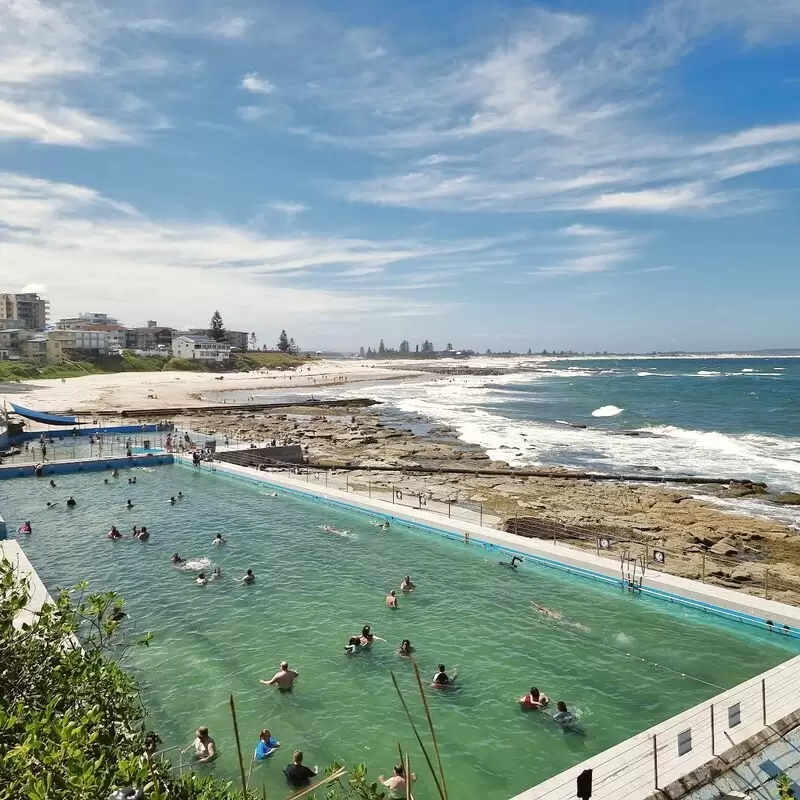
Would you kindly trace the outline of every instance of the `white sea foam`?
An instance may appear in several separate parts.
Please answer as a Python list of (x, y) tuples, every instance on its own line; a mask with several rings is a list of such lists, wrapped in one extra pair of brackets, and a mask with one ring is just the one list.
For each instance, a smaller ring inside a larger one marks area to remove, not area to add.
[(743, 373), (752, 373), (756, 370), (749, 368), (745, 368), (740, 371)]
[(624, 409), (613, 405), (606, 405), (592, 411), (591, 415), (594, 417), (609, 417), (616, 416), (624, 411)]
[(696, 375), (706, 377), (718, 376), (722, 373), (718, 371), (711, 371), (701, 370), (696, 373)]
[(212, 564), (211, 560), (205, 557), (203, 557), (196, 559), (190, 559), (177, 566), (184, 571), (192, 571), (199, 572), (208, 569)]

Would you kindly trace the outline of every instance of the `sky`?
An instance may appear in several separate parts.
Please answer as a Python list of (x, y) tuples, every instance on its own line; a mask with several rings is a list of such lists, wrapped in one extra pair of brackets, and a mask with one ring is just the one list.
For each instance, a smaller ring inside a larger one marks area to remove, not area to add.
[(800, 0), (552, 0), (540, 3), (480, 0), (261, 0), (230, 3), (201, 0), (73, 1), (0, 0), (0, 288), (41, 292), (51, 301), (51, 318), (101, 310), (136, 326), (150, 319), (177, 327), (204, 326), (217, 308), (229, 328), (250, 331), (270, 347), (283, 327), (306, 349), (347, 350), (404, 340), (484, 350), (736, 350), (800, 346)]

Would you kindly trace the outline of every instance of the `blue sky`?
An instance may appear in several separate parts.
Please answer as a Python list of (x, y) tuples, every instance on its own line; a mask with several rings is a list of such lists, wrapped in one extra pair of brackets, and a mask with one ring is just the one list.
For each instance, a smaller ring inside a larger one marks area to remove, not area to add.
[(203, 325), (218, 307), (229, 327), (254, 331), (269, 344), (284, 327), (305, 347), (343, 349), (405, 339), (479, 349), (734, 349), (800, 346), (800, 0), (665, 0), (661, 2), (552, 0), (548, 3), (411, 0), (401, 3), (318, 0), (226, 3), (0, 0), (0, 283), (11, 290), (39, 287), (51, 301), (53, 316), (107, 310), (132, 325), (150, 318), (176, 326)]

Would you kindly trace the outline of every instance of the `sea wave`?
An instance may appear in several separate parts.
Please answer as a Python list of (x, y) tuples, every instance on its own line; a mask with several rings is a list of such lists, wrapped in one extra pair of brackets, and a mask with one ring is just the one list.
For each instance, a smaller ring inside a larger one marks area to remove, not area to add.
[(612, 405), (607, 405), (596, 409), (590, 413), (594, 417), (609, 417), (616, 416), (623, 412), (625, 409)]

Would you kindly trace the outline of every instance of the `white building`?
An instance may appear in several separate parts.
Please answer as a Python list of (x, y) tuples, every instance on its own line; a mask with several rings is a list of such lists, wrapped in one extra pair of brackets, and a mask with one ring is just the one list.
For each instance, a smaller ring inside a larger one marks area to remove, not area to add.
[(220, 363), (229, 359), (232, 349), (230, 344), (226, 342), (218, 342), (206, 335), (194, 335), (188, 334), (175, 337), (172, 341), (172, 352), (174, 357), (189, 360), (195, 360)]
[(81, 312), (77, 317), (60, 319), (54, 324), (58, 328), (66, 329), (75, 328), (81, 328), (88, 325), (117, 326), (120, 324), (118, 320), (104, 313), (92, 312)]

